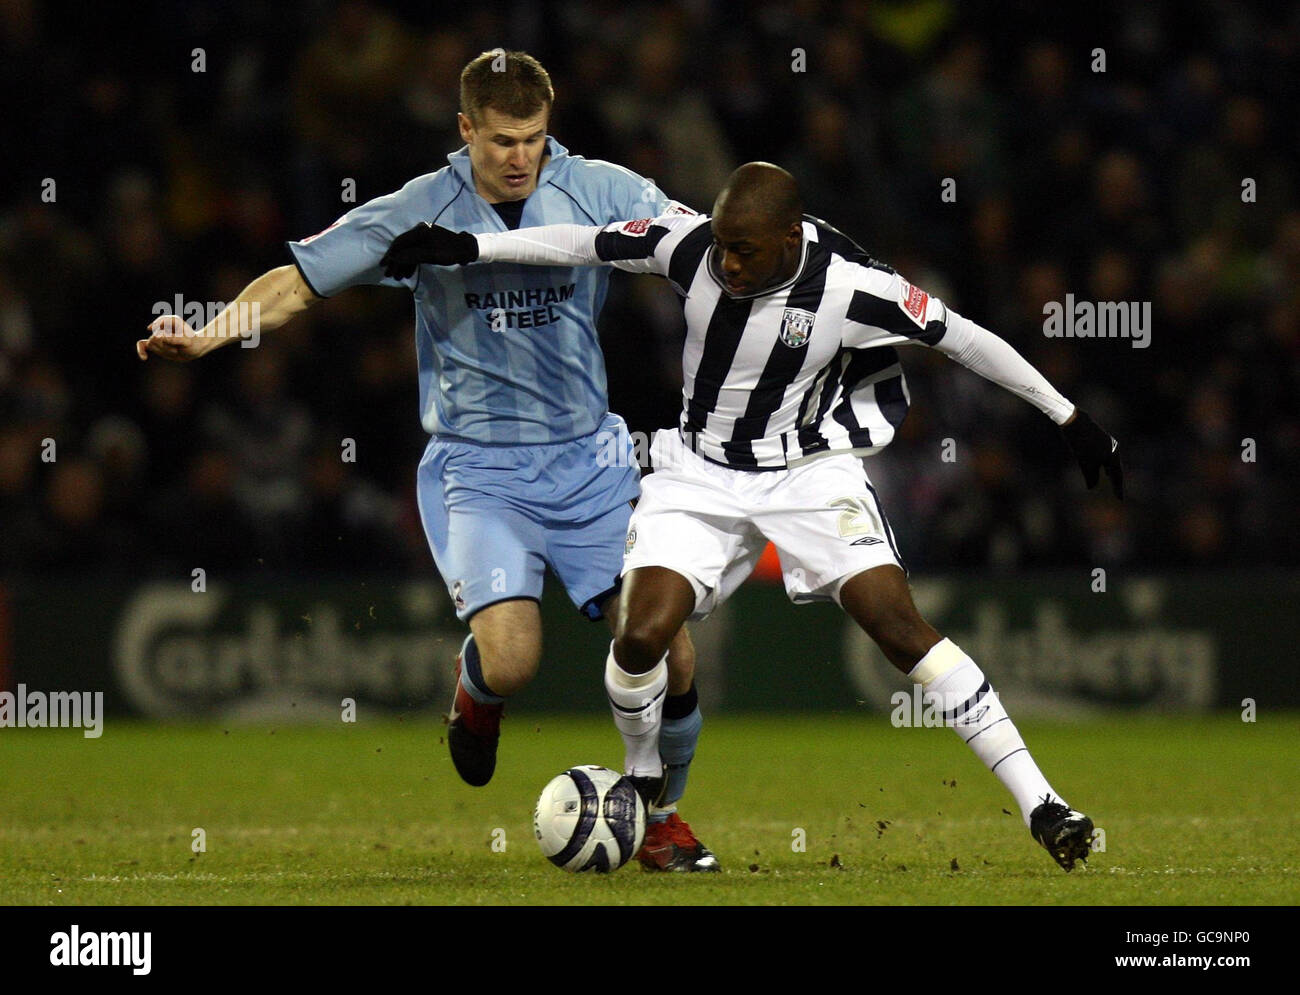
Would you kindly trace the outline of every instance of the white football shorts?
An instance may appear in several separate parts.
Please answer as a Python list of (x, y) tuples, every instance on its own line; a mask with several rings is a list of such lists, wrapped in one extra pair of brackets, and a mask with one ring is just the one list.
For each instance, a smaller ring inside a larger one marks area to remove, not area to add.
[(727, 599), (753, 570), (769, 539), (778, 551), (786, 592), (793, 603), (836, 600), (843, 583), (862, 571), (888, 564), (903, 567), (894, 536), (861, 459), (848, 453), (815, 458), (792, 469), (756, 471), (735, 470), (706, 460), (689, 450), (676, 429), (659, 430), (650, 448), (654, 472), (642, 478), (641, 495), (629, 524), (622, 574), (643, 566), (667, 567), (688, 579), (696, 591), (696, 607), (692, 619), (701, 620)]

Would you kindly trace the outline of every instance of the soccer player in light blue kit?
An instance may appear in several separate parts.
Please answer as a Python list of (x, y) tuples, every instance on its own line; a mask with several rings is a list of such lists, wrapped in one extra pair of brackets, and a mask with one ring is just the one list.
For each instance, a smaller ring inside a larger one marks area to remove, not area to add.
[[(605, 369), (589, 357), (600, 354), (595, 319), (605, 299), (608, 269), (503, 265), (468, 268), (407, 265), (387, 251), (396, 237), (427, 221), (462, 231), (489, 232), (560, 223), (598, 225), (679, 210), (652, 182), (614, 164), (574, 156), (546, 133), (554, 95), (547, 72), (530, 55), (497, 49), (473, 59), (462, 72), (460, 130), (467, 146), (448, 156), (449, 165), (354, 209), (317, 235), (288, 244), (294, 262), (254, 280), (224, 314), (196, 333), (175, 316), (158, 318), (136, 351), (186, 361), (241, 336), (271, 330), (315, 302), (362, 284), (403, 287), (414, 294), (421, 419), (431, 437), (418, 469), (418, 502), (429, 545), (459, 615), (471, 628), (457, 660), (457, 685), (447, 737), (457, 772), (469, 785), (484, 786), (494, 774), (503, 702), (530, 682), (540, 662), (542, 577), (548, 565), (581, 611), (593, 621), (603, 618), (617, 595), (630, 510), (639, 493), (639, 471), (622, 419), (608, 412)], [(640, 863), (653, 870), (718, 870), (717, 860), (676, 813), (702, 721), (693, 684), (694, 650), (683, 628), (672, 642), (667, 688), (648, 687), (642, 677), (606, 667), (606, 682), (616, 723), (631, 751), (664, 721), (658, 740), (663, 768), (628, 770), (652, 810)], [(609, 439), (622, 439), (625, 458), (609, 466)], [(253, 301), (261, 308), (257, 328), (239, 327)]]

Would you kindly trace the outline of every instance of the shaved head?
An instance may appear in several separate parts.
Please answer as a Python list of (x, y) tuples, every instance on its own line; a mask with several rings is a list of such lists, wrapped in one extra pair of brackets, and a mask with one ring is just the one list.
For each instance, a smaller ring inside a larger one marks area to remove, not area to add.
[(750, 162), (739, 167), (730, 176), (715, 202), (713, 212), (715, 218), (737, 221), (743, 218), (775, 231), (783, 231), (802, 222), (803, 210), (795, 178), (784, 169), (767, 162)]
[(714, 204), (711, 223), (715, 246), (714, 259), (728, 292), (735, 296), (759, 293), (792, 278), (798, 267), (802, 252), (802, 206), (795, 179), (785, 170), (766, 162), (752, 162), (741, 166), (732, 173)]

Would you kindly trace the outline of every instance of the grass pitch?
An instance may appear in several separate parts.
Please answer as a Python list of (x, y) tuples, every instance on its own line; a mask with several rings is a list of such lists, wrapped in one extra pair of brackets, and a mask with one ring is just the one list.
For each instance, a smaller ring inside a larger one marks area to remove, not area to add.
[[(1065, 875), (1031, 839), (1001, 786), (947, 729), (893, 729), (882, 716), (708, 717), (683, 814), (722, 861), (723, 874), (667, 876), (642, 873), (635, 864), (607, 876), (568, 875), (543, 860), (531, 835), (532, 804), (549, 777), (576, 763), (619, 764), (622, 748), (609, 720), (519, 714), (506, 717), (497, 778), (483, 790), (463, 786), (452, 769), (439, 723), (429, 719), (292, 727), (159, 726), (109, 721), (100, 740), (85, 740), (79, 730), (0, 730), (0, 904), (355, 904), (1300, 904), (1299, 715), (1266, 715), (1251, 725), (1234, 716), (1194, 719), (1135, 717), (1072, 725), (1021, 723), (1021, 730), (1051, 782), (1105, 831), (1105, 849), (1084, 869)], [(194, 853), (195, 829), (204, 830), (206, 852)]]

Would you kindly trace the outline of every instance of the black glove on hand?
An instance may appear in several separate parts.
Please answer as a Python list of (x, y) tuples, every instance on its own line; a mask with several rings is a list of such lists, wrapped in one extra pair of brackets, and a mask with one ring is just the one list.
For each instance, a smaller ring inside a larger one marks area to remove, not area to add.
[(471, 263), (478, 259), (479, 252), (477, 241), (472, 233), (454, 231), (424, 222), (394, 238), (380, 262), (386, 276), (393, 279), (404, 279), (412, 275), (419, 264), (454, 265)]
[(1076, 414), (1071, 422), (1061, 427), (1067, 443), (1080, 466), (1088, 489), (1093, 489), (1098, 483), (1100, 470), (1104, 468), (1114, 488), (1117, 498), (1123, 500), (1123, 487), (1122, 470), (1118, 442), (1099, 426), (1081, 409), (1076, 408)]

